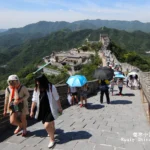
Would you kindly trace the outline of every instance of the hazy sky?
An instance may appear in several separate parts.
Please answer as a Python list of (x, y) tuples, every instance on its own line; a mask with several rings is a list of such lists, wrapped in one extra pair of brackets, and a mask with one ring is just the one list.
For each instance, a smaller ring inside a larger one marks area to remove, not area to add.
[(0, 0), (0, 29), (4, 29), (18, 27), (22, 27), (28, 24), (35, 23), (39, 21), (66, 21), (71, 22), (79, 20), (90, 19), (96, 19), (119, 20), (127, 20), (129, 21), (134, 20), (138, 20), (142, 22), (150, 22), (150, 0)]

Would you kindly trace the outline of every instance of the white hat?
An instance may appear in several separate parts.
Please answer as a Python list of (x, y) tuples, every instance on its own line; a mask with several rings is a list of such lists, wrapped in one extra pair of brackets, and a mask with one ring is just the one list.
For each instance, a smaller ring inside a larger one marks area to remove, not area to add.
[(10, 75), (8, 78), (7, 82), (8, 80), (8, 82), (14, 80), (18, 80), (19, 82), (19, 79), (17, 75)]

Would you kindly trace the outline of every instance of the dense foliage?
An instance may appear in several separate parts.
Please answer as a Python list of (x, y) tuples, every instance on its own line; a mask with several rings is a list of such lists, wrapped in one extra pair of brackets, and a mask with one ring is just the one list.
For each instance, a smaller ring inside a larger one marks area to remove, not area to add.
[[(43, 57), (49, 55), (53, 52), (63, 51), (76, 47), (85, 51), (97, 51), (101, 46), (101, 42), (87, 42), (90, 41), (98, 41), (100, 37), (100, 33), (103, 34), (107, 34), (111, 39), (111, 43), (109, 48), (111, 49), (118, 59), (119, 61), (123, 62), (127, 62), (138, 67), (144, 71), (149, 71), (150, 61), (148, 55), (144, 55), (145, 50), (149, 50), (150, 48), (149, 41), (150, 35), (146, 33), (140, 31), (132, 32), (134, 33), (129, 33), (125, 31), (121, 31), (113, 29), (109, 29), (105, 27), (97, 30), (93, 30), (89, 29), (78, 31), (73, 32), (67, 29), (52, 33), (49, 35), (37, 39), (27, 40), (25, 37), (22, 41), (22, 38), (20, 43), (18, 34), (13, 34), (12, 40), (10, 43), (10, 39), (6, 39), (1, 41), (0, 48), (1, 49), (0, 54), (0, 89), (6, 88), (6, 82), (8, 75), (13, 74), (18, 74), (21, 79), (25, 85), (34, 85), (33, 81), (34, 77), (32, 74), (36, 69), (38, 64), (39, 64)], [(62, 79), (66, 79), (68, 76), (65, 71), (61, 76), (59, 76), (60, 80), (56, 77), (52, 76), (54, 83), (59, 83)], [(88, 65), (85, 65), (80, 72), (88, 77), (88, 79), (91, 79), (90, 73), (88, 71)], [(89, 71), (91, 72), (100, 62), (96, 59), (92, 61), (96, 64), (91, 64)], [(6, 34), (3, 38), (1, 34), (0, 39), (6, 38)], [(68, 65), (65, 69), (69, 69)], [(24, 33), (19, 33), (22, 34)], [(87, 71), (86, 69), (87, 66)]]
[(84, 75), (87, 79), (88, 80), (93, 80), (94, 79), (93, 76), (94, 70), (99, 67), (102, 63), (102, 61), (99, 56), (97, 52), (95, 56), (93, 55), (91, 55), (91, 63), (83, 65), (82, 68), (77, 74)]
[[(20, 77), (24, 79), (28, 74), (33, 72), (35, 71), (39, 61), (45, 56), (49, 55), (53, 52), (55, 52), (65, 50), (63, 51), (68, 50), (72, 48), (80, 46), (84, 41), (91, 31), (92, 30), (84, 30), (80, 31), (72, 32), (68, 30), (63, 30), (51, 34), (43, 38), (31, 40), (21, 45), (16, 47), (13, 49), (14, 53), (14, 57), (11, 59), (10, 60), (7, 56), (8, 55), (10, 54), (8, 52), (6, 56), (3, 54), (3, 63), (0, 65), (7, 65), (4, 67), (0, 66), (0, 78), (1, 82), (0, 84), (0, 88), (2, 88), (6, 85), (5, 83), (7, 78), (9, 74), (16, 74), (16, 73), (20, 75)], [(21, 71), (21, 75), (20, 73)]]
[(144, 58), (137, 54), (136, 52), (130, 51), (125, 50), (120, 47), (113, 42), (111, 42), (109, 46), (109, 47), (112, 52), (120, 62), (126, 62), (132, 65), (137, 67), (143, 71), (150, 71), (150, 62), (148, 61)]
[(145, 33), (140, 31), (130, 32), (120, 30), (105, 28), (107, 27), (102, 27), (104, 28), (101, 28), (97, 30), (93, 30), (93, 31), (90, 35), (89, 40), (94, 40), (99, 39), (101, 33), (102, 34), (107, 34), (112, 41), (116, 43), (121, 47), (124, 49), (132, 51), (135, 51), (139, 53), (140, 54), (145, 54), (145, 51), (149, 51), (150, 49), (150, 42), (149, 44), (150, 35), (149, 33)]

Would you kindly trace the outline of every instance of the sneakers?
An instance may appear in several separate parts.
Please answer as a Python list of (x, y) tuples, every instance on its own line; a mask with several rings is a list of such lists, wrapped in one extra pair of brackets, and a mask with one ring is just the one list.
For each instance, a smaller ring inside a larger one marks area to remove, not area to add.
[(48, 148), (52, 148), (55, 144), (54, 140), (52, 143), (51, 141), (48, 145)]

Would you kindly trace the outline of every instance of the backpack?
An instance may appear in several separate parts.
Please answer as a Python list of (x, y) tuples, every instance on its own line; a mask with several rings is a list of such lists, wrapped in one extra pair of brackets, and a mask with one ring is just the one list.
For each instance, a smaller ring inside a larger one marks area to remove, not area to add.
[(108, 86), (104, 80), (102, 80), (101, 83), (100, 87), (99, 87), (101, 91), (105, 91), (108, 90)]

